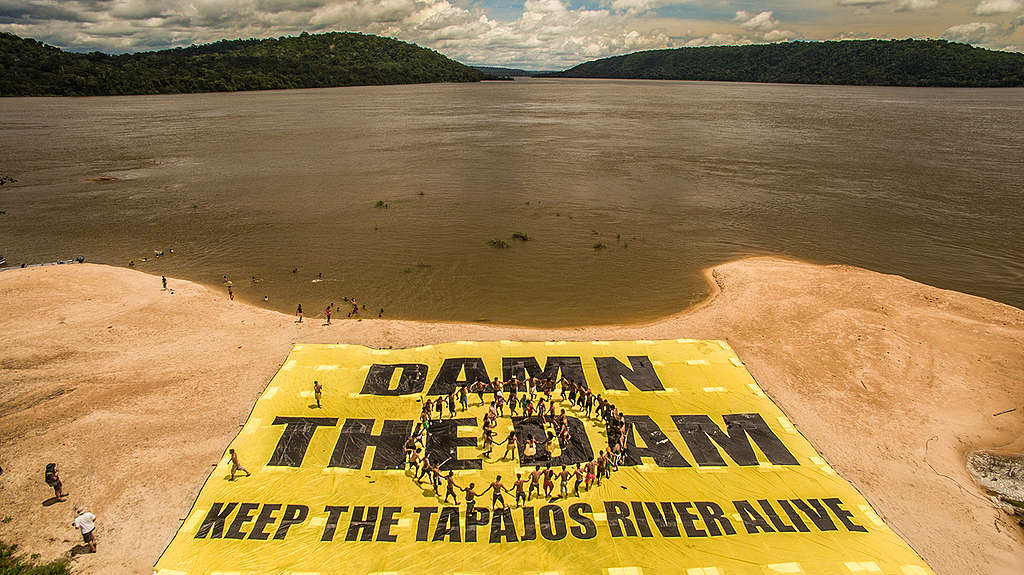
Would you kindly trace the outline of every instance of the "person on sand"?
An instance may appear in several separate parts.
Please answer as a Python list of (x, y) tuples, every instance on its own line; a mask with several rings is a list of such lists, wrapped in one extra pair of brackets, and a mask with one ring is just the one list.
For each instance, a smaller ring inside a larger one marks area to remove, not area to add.
[(167, 280), (165, 276), (161, 276), (162, 286), (162, 290), (167, 290)]
[(61, 500), (68, 495), (63, 491), (62, 482), (59, 476), (56, 463), (48, 463), (46, 466), (45, 474), (44, 478), (47, 485), (53, 488), (55, 497), (59, 500)]
[(80, 529), (84, 543), (88, 545), (91, 553), (97, 553), (97, 547), (95, 537), (95, 527), (96, 515), (86, 511), (81, 507), (76, 507), (77, 516), (72, 523), (73, 528)]
[(296, 313), (297, 313), (298, 319), (297, 323), (302, 323), (303, 316), (303, 312), (301, 303), (298, 305)]
[(315, 379), (313, 383), (314, 395), (315, 399), (317, 408), (321, 408), (322, 389), (322, 385), (318, 383)]
[(228, 290), (228, 292), (229, 298), (232, 302), (234, 298), (233, 295), (233, 291), (231, 286), (229, 284), (227, 288)]
[(328, 305), (325, 311), (326, 313), (326, 325), (330, 325), (331, 323), (331, 315), (334, 304), (333, 301), (332, 303)]
[(235, 479), (235, 475), (239, 470), (245, 473), (248, 478), (251, 474), (248, 470), (241, 465), (236, 452), (234, 449), (229, 449), (229, 451), (231, 462), (230, 480), (232, 481)]

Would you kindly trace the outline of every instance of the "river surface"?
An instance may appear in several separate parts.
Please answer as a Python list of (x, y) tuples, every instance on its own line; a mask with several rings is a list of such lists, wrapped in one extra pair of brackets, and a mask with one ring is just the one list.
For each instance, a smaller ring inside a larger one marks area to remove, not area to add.
[[(817, 262), (852, 264), (1024, 307), (1024, 89), (940, 89), (558, 79), (503, 82), (162, 96), (0, 99), (0, 173), (19, 180), (0, 189), (0, 250), (12, 265), (83, 256), (89, 261), (119, 265), (220, 286), (227, 274), (238, 298), (292, 313), (299, 302), (310, 315), (355, 296), (369, 317), (457, 320), (548, 326), (642, 321), (674, 313), (701, 300), (708, 291), (700, 269), (746, 255), (781, 254)], [(491, 239), (508, 242), (505, 250), (488, 245)]]

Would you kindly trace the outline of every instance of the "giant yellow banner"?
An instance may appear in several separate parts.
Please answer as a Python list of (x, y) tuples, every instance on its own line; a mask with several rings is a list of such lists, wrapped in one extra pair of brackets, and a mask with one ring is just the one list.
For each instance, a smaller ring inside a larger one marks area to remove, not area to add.
[[(862, 496), (824, 461), (759, 387), (726, 342), (673, 340), (605, 342), (460, 342), (398, 350), (378, 350), (352, 345), (297, 345), (255, 405), (249, 419), (203, 487), (191, 511), (155, 567), (158, 574), (490, 574), (741, 575), (766, 574), (931, 575), (922, 559), (879, 518)], [(521, 382), (497, 387), (473, 385), (494, 380)], [(547, 380), (561, 382), (547, 399), (544, 391)]]

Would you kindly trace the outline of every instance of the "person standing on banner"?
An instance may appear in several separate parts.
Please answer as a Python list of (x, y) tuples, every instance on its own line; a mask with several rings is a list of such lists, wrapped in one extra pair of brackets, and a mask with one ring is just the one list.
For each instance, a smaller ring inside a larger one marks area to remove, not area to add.
[(252, 474), (245, 468), (241, 465), (235, 449), (229, 449), (229, 453), (231, 461), (230, 480), (233, 481), (235, 480), (235, 475), (239, 470), (245, 473), (247, 478)]
[(315, 402), (316, 400), (316, 408), (322, 408), (321, 402), (322, 394), (322, 385), (318, 383), (315, 379), (313, 383)]
[(524, 507), (527, 501), (527, 494), (524, 487), (525, 481), (522, 477), (522, 473), (516, 473), (516, 480), (513, 485), (515, 489), (515, 502), (517, 507)]
[(539, 497), (541, 494), (541, 481), (542, 471), (538, 464), (530, 474), (530, 483), (528, 493), (528, 500), (533, 498), (532, 497), (535, 490)]
[(97, 553), (97, 546), (95, 538), (95, 527), (96, 515), (86, 511), (81, 507), (76, 507), (77, 516), (73, 521), (71, 525), (75, 528), (80, 530), (84, 543), (88, 545), (91, 553)]
[(568, 497), (568, 483), (570, 476), (573, 474), (567, 470), (567, 466), (563, 465), (561, 470), (558, 474), (560, 481), (560, 498), (564, 499)]
[(445, 479), (446, 479), (446, 494), (443, 502), (447, 504), (450, 496), (453, 500), (455, 505), (459, 505), (459, 503), (455, 490), (460, 488), (456, 483), (455, 484), (453, 471), (449, 470), (449, 472)]
[(478, 495), (475, 491), (475, 483), (471, 482), (468, 487), (462, 489), (464, 490), (466, 497), (467, 515), (473, 512), (475, 508), (475, 499)]

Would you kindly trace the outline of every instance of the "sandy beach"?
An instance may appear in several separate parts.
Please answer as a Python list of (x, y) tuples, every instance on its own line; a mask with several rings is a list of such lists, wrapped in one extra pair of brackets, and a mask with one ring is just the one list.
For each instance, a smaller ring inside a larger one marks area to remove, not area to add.
[[(299, 325), (294, 317), (228, 300), (225, 292), (168, 277), (169, 292), (160, 290), (160, 278), (129, 269), (90, 264), (41, 267), (0, 273), (0, 467), (0, 539), (47, 559), (64, 556), (81, 541), (69, 524), (79, 503), (97, 515), (99, 553), (74, 557), (76, 573), (149, 573), (211, 469), (294, 343), (351, 343), (377, 347), (405, 347), (456, 340), (549, 340), (698, 338), (727, 339), (759, 383), (832, 466), (864, 494), (886, 521), (941, 575), (1016, 575), (1024, 572), (1024, 532), (974, 484), (964, 465), (967, 454), (976, 449), (1021, 453), (1024, 444), (1024, 311), (1007, 305), (857, 268), (819, 265), (766, 257), (726, 263), (707, 271), (715, 291), (703, 304), (662, 320), (640, 325), (550, 329), (369, 319), (360, 321), (336, 319), (330, 327), (310, 316)], [(52, 461), (60, 464), (68, 501), (53, 504), (43, 477), (44, 465)], [(322, 307), (305, 301), (307, 312)]]

